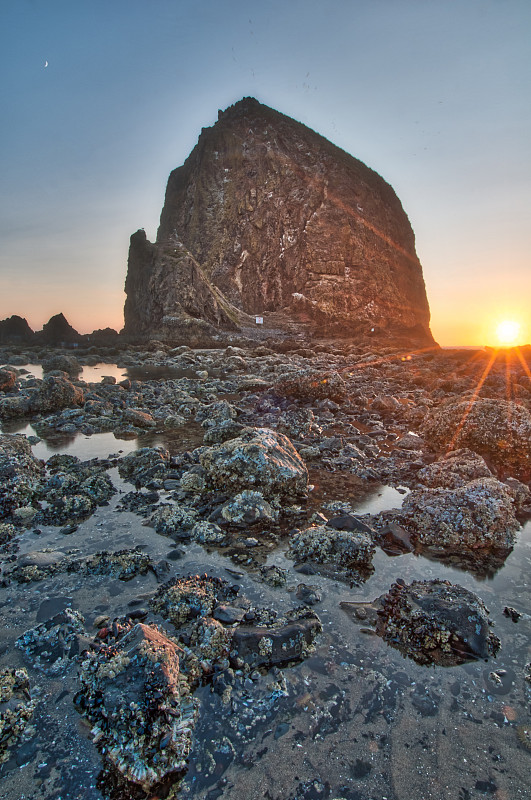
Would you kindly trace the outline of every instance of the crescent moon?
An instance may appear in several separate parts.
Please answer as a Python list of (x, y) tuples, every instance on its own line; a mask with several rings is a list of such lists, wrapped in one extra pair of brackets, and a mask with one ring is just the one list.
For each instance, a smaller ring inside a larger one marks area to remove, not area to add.
[(47, 68), (48, 66), (48, 61), (45, 61), (44, 67)]

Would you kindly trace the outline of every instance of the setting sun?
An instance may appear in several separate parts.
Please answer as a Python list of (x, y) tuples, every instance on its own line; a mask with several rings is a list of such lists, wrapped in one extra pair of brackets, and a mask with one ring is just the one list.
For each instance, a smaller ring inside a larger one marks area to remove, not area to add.
[(496, 331), (498, 342), (503, 346), (511, 346), (517, 344), (521, 329), (520, 323), (513, 320), (504, 320), (498, 324)]

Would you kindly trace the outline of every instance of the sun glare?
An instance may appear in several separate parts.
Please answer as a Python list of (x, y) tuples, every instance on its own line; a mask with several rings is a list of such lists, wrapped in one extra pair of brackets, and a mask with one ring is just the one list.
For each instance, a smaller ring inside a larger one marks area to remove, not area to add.
[(496, 331), (498, 342), (503, 346), (511, 346), (517, 344), (520, 333), (521, 327), (519, 323), (513, 320), (504, 320), (498, 324)]

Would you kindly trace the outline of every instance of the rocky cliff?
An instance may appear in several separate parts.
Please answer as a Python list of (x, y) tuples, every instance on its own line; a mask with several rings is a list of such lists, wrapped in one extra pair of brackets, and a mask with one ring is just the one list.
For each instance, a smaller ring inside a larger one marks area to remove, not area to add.
[(126, 283), (125, 333), (169, 339), (194, 317), (222, 328), (236, 328), (252, 315), (282, 310), (291, 318), (312, 322), (318, 332), (357, 335), (375, 329), (433, 342), (429, 328), (429, 310), (420, 263), (416, 255), (413, 230), (395, 192), (378, 174), (307, 127), (247, 97), (221, 113), (214, 127), (203, 129), (196, 146), (184, 164), (170, 173), (156, 243), (149, 243), (143, 230), (132, 235)]

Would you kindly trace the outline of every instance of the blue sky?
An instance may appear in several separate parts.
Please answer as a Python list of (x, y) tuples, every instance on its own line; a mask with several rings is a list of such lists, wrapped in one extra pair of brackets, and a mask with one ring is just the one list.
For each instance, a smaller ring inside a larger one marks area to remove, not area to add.
[(121, 326), (129, 235), (141, 226), (154, 239), (169, 172), (185, 160), (203, 127), (215, 123), (218, 111), (248, 94), (306, 124), (375, 169), (394, 187), (414, 227), (432, 313), (432, 331), (442, 344), (483, 344), (491, 340), (497, 319), (519, 318), (530, 341), (531, 256), (531, 3), (527, 0), (282, 0), (74, 0), (2, 0), (0, 26), (2, 192), (0, 196), (0, 319), (17, 312), (37, 328), (60, 310), (79, 331)]

